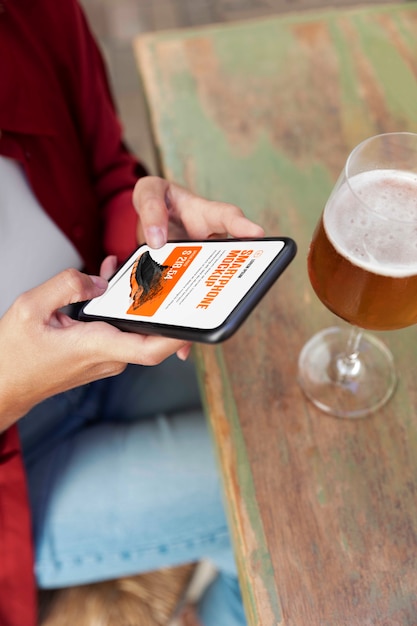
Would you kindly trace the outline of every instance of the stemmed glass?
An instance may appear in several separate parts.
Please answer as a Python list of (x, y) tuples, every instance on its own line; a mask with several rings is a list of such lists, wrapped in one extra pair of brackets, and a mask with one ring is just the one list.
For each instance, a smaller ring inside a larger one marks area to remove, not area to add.
[(311, 283), (321, 302), (331, 311), (351, 325), (325, 329), (313, 336), (302, 349), (299, 359), (298, 376), (301, 387), (309, 399), (322, 410), (337, 417), (352, 418), (364, 417), (386, 403), (395, 389), (396, 375), (392, 355), (384, 343), (363, 329), (378, 331), (399, 329), (417, 323), (417, 133), (395, 132), (368, 138), (352, 151), (325, 207), (312, 239), (308, 257), (308, 270)]

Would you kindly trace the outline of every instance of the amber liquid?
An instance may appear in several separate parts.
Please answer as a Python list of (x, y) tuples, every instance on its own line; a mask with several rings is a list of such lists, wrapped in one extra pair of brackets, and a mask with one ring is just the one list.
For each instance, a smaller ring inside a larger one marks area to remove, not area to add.
[(417, 275), (402, 277), (391, 277), (370, 272), (354, 264), (337, 251), (327, 237), (322, 218), (314, 234), (308, 257), (308, 270), (311, 283), (317, 295), (326, 307), (341, 318), (358, 327), (375, 330), (391, 330), (409, 326), (417, 323)]

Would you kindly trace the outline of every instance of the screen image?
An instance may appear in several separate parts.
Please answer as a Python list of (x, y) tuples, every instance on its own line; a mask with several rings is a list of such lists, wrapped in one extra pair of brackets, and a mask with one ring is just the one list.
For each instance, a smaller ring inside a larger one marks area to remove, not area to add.
[(284, 246), (284, 242), (279, 240), (237, 241), (232, 239), (225, 241), (183, 242), (171, 242), (156, 251), (144, 245), (131, 257), (112, 279), (106, 292), (88, 303), (83, 312), (88, 315), (207, 329), (219, 327), (277, 256)]

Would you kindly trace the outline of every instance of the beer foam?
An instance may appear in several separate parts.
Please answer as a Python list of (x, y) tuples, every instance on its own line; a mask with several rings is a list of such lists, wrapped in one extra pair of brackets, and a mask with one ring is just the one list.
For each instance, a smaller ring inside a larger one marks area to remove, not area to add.
[(351, 178), (349, 183), (343, 183), (339, 189), (331, 195), (326, 205), (323, 216), (323, 224), (328, 237), (338, 252), (356, 265), (373, 273), (394, 277), (404, 277), (417, 274), (417, 174), (396, 170), (375, 170), (358, 174)]

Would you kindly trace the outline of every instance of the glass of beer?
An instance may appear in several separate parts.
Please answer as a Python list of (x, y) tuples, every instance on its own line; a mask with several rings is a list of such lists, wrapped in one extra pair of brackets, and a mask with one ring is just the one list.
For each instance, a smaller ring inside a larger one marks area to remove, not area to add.
[(330, 414), (346, 418), (360, 418), (378, 409), (386, 403), (395, 389), (396, 376), (392, 355), (384, 343), (366, 330), (378, 331), (393, 330), (413, 325), (417, 322), (417, 134), (399, 132), (379, 135), (365, 140), (353, 150), (327, 202), (313, 236), (308, 255), (308, 269), (310, 281), (317, 296), (328, 309), (351, 325), (327, 328), (311, 338), (302, 350), (299, 359), (299, 382), (307, 397), (320, 409)]

